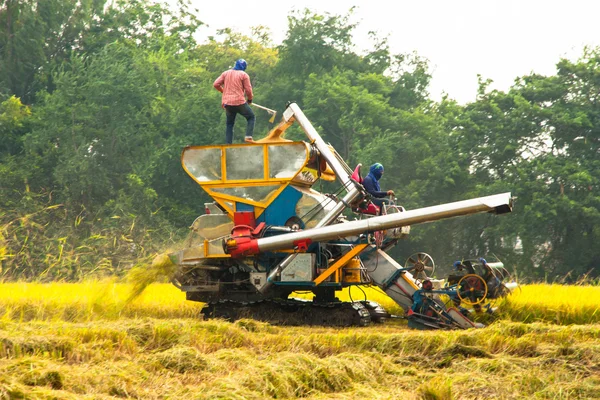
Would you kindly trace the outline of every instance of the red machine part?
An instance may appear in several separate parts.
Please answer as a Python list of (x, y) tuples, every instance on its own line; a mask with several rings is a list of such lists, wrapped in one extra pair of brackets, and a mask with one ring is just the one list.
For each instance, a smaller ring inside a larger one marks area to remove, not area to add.
[(234, 258), (239, 258), (254, 255), (259, 253), (257, 241), (255, 238), (246, 236), (242, 237), (237, 237), (234, 239), (230, 239), (226, 241), (226, 252)]
[(351, 176), (351, 178), (357, 182), (358, 183), (362, 184), (363, 179), (362, 178), (360, 173), (360, 169), (362, 165), (362, 164), (359, 163), (355, 168)]
[(234, 221), (233, 221), (235, 226), (242, 225), (246, 225), (253, 228), (256, 227), (256, 222), (255, 218), (254, 213), (253, 211), (237, 211), (239, 212), (235, 212), (233, 217)]
[[(234, 258), (239, 258), (258, 254), (260, 251), (258, 247), (257, 239), (266, 225), (262, 221), (256, 228), (246, 225), (236, 225), (232, 230), (232, 238), (225, 242), (225, 251)], [(303, 252), (307, 251), (308, 247), (313, 241), (309, 238), (299, 240), (292, 242), (297, 251)]]
[(293, 243), (295, 247), (298, 251), (303, 252), (307, 251), (308, 247), (312, 242), (313, 241), (309, 238), (301, 240), (298, 240), (293, 242)]
[[(232, 238), (225, 242), (225, 251), (234, 258), (249, 256), (254, 255), (259, 253), (258, 245), (256, 238), (266, 226), (264, 222), (262, 222), (256, 227), (250, 225), (242, 224), (234, 226), (232, 230)], [(254, 213), (251, 218), (247, 215), (243, 215), (235, 217), (238, 213), (234, 213), (234, 221), (250, 222), (255, 224)]]

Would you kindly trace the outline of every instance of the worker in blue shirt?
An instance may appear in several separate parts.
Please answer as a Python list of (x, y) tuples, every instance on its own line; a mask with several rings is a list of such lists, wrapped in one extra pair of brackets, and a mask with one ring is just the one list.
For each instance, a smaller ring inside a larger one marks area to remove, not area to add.
[(384, 197), (389, 196), (393, 196), (394, 192), (391, 190), (386, 191), (382, 191), (380, 187), (379, 182), (384, 172), (384, 168), (382, 164), (378, 163), (374, 163), (370, 168), (369, 174), (363, 179), (362, 184), (367, 192), (373, 197), (372, 200), (373, 203), (382, 209), (384, 204), (389, 204), (388, 200), (384, 199)]

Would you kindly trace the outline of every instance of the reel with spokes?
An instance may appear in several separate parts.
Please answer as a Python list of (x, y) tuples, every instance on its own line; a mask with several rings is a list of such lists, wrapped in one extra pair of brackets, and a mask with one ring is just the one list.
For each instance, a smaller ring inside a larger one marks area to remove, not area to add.
[(406, 261), (404, 269), (411, 272), (411, 273), (417, 282), (420, 283), (426, 279), (430, 279), (433, 275), (435, 271), (435, 263), (430, 255), (421, 251), (410, 256)]
[(466, 304), (471, 306), (481, 304), (486, 299), (488, 292), (487, 284), (481, 276), (474, 274), (467, 274), (461, 278), (457, 284), (457, 294), (459, 299)]

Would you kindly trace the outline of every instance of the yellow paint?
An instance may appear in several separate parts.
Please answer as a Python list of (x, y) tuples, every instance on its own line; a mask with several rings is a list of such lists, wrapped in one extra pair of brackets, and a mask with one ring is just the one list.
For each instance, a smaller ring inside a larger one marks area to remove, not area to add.
[[(484, 294), (480, 299), (476, 301), (472, 301), (469, 297), (462, 297), (459, 289), (457, 292), (459, 299), (463, 302), (468, 305), (475, 305), (479, 304), (483, 302), (487, 296), (488, 291), (487, 284), (483, 278), (478, 275), (474, 274), (467, 274), (460, 279), (457, 285), (460, 290), (461, 287), (461, 283), (467, 279), (467, 278), (471, 279), (471, 278), (483, 283), (484, 290)], [(469, 292), (473, 292), (475, 289), (471, 287)]]
[(322, 169), (321, 174), (321, 179), (325, 180), (326, 181), (334, 181), (336, 180), (336, 176), (332, 169), (327, 165), (325, 170), (323, 171)]
[(292, 117), (289, 121), (282, 120), (278, 125), (269, 132), (265, 138), (255, 141), (258, 143), (274, 143), (291, 142), (291, 140), (285, 139), (283, 137), (287, 129), (293, 124), (294, 120)]
[(317, 277), (314, 281), (315, 284), (318, 285), (328, 278), (332, 273), (336, 272), (336, 281), (339, 282), (341, 274), (340, 268), (344, 266), (353, 258), (365, 249), (369, 244), (358, 244), (335, 262), (326, 270)]
[(404, 281), (408, 283), (413, 289), (418, 290), (420, 289), (413, 280), (409, 279), (405, 272), (404, 273), (400, 275)]
[(349, 283), (361, 283), (361, 278), (360, 270), (361, 264), (360, 259), (356, 258), (352, 258), (341, 270), (342, 276), (342, 282)]
[(234, 212), (224, 200), (218, 197), (214, 196), (214, 200), (225, 209), (226, 213), (232, 218)]
[[(298, 175), (305, 167), (309, 161), (308, 156), (309, 152), (307, 151), (305, 157), (304, 162), (294, 175), (288, 178), (270, 178), (268, 147), (292, 144), (302, 144), (308, 146), (303, 142), (294, 142), (287, 140), (274, 141), (278, 143), (272, 143), (265, 141), (255, 144), (216, 145), (202, 146), (190, 146), (185, 150), (196, 149), (221, 149), (220, 160), (220, 172), (221, 180), (203, 181), (199, 181), (187, 168), (184, 162), (184, 151), (181, 159), (183, 168), (217, 203), (223, 207), (231, 219), (235, 211), (235, 204), (239, 202), (253, 206), (255, 210), (255, 217), (258, 218), (271, 203)], [(227, 180), (226, 161), (226, 149), (242, 146), (263, 146), (263, 175), (262, 179), (233, 180)], [(213, 189), (225, 188), (246, 187), (256, 187), (259, 186), (273, 186), (273, 191), (264, 201), (255, 201), (240, 197), (217, 192)], [(278, 127), (283, 130), (278, 134), (274, 133), (273, 137), (277, 137), (288, 127), (281, 127), (288, 124), (280, 124)], [(233, 207), (227, 205), (227, 201), (233, 203)], [(315, 181), (304, 184), (312, 185)]]

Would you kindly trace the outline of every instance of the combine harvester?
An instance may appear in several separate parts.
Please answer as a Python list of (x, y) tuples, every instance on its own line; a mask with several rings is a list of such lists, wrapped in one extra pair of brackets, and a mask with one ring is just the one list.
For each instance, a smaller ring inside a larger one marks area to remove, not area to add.
[[(263, 139), (251, 144), (188, 146), (182, 152), (182, 167), (215, 201), (206, 205), (206, 213), (194, 221), (188, 247), (169, 255), (169, 260), (178, 267), (172, 282), (185, 293), (188, 300), (206, 303), (203, 313), (206, 318), (216, 317), (229, 319), (252, 318), (287, 325), (362, 326), (389, 316), (378, 304), (370, 301), (342, 302), (336, 298), (336, 291), (355, 285), (375, 285), (407, 311), (410, 326), (422, 329), (474, 327), (473, 323), (455, 307), (447, 307), (438, 298), (440, 291), (452, 298), (456, 307), (462, 302), (479, 305), (488, 295), (487, 281), (477, 274), (466, 274), (450, 286), (435, 291), (429, 279), (434, 269), (433, 260), (423, 252), (411, 257), (404, 267), (385, 253), (410, 232), (410, 225), (477, 213), (507, 214), (512, 208), (511, 194), (507, 193), (407, 211), (396, 205), (385, 206), (381, 213), (362, 186), (358, 166), (353, 172), (333, 148), (323, 140), (297, 105), (291, 102), (286, 109), (280, 123)], [(312, 188), (319, 179), (338, 182), (342, 185), (339, 194), (325, 195)], [(296, 142), (284, 139), (283, 134), (296, 121), (308, 136), (308, 142)], [(294, 292), (311, 292), (314, 296), (312, 302), (288, 297)], [(357, 218), (351, 222), (342, 213), (350, 209)]]

